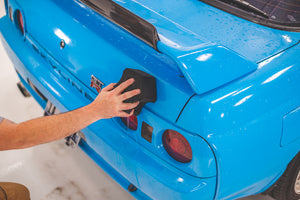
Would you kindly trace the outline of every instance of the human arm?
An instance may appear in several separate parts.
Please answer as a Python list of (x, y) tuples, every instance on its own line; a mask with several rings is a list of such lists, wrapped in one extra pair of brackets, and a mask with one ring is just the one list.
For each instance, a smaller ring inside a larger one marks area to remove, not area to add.
[(119, 87), (114, 88), (114, 84), (110, 84), (101, 91), (96, 99), (90, 104), (81, 108), (65, 113), (34, 119), (17, 124), (5, 119), (0, 124), (0, 150), (18, 149), (25, 148), (61, 139), (70, 135), (101, 119), (116, 117), (127, 117), (133, 114), (133, 109), (130, 114), (124, 112), (123, 110), (129, 110), (135, 108), (139, 102), (131, 103), (124, 103), (123, 101), (140, 93), (138, 89), (123, 93), (121, 92), (133, 83), (134, 79), (130, 79), (117, 86)]

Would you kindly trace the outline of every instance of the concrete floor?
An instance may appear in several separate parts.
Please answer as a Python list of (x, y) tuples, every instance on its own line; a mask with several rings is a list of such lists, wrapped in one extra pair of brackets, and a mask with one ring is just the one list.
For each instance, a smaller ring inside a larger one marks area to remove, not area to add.
[[(112, 200), (119, 199), (126, 200), (135, 199), (130, 195), (107, 175), (87, 156), (79, 149), (72, 149), (64, 145), (64, 141), (56, 142), (22, 150), (4, 151), (0, 152), (0, 181), (5, 181), (22, 183), (28, 187), (31, 193), (32, 200), (63, 200), (67, 199), (78, 200), (95, 200), (93, 199)], [(12, 64), (6, 54), (1, 43), (0, 44), (0, 115), (13, 121), (20, 122), (30, 119), (42, 116), (43, 111), (32, 97), (28, 98), (23, 97), (17, 88), (16, 84), (18, 80)], [(272, 200), (272, 198), (261, 195), (257, 195), (241, 199), (239, 200)], [(4, 12), (3, 0), (0, 0), (0, 16), (3, 16)]]

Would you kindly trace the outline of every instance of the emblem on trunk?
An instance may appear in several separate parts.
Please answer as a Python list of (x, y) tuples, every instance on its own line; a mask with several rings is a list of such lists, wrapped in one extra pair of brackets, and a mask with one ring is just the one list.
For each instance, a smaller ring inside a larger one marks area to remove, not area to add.
[(91, 87), (94, 88), (99, 92), (101, 91), (103, 85), (104, 87), (105, 84), (93, 75), (91, 77)]

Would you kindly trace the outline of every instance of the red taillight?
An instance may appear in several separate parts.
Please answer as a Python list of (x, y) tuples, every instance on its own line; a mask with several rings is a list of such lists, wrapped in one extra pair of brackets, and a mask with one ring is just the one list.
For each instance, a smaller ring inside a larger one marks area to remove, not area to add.
[(20, 31), (21, 29), (22, 34), (24, 34), (24, 22), (23, 17), (20, 11), (18, 10), (17, 9), (16, 13), (18, 24)]
[(131, 117), (122, 117), (121, 119), (124, 124), (130, 129), (133, 130), (137, 130), (138, 123), (137, 116), (133, 115), (129, 116)]
[(162, 138), (163, 145), (165, 149), (171, 157), (175, 159), (175, 160), (183, 163), (187, 163), (191, 161), (192, 159), (192, 151), (191, 147), (189, 143), (184, 136), (177, 132), (178, 131), (170, 130), (166, 130), (163, 135)]

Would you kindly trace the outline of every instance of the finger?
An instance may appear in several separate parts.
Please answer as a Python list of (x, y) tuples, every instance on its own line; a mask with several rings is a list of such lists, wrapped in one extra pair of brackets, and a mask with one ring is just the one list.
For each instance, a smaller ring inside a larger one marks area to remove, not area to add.
[(121, 111), (122, 110), (129, 110), (134, 108), (138, 106), (139, 102), (134, 102), (136, 103), (124, 103), (119, 107)]
[(110, 84), (101, 90), (104, 91), (109, 91), (113, 89), (116, 84), (117, 83), (112, 83)]
[(122, 97), (120, 97), (122, 101), (123, 101), (137, 95), (141, 93), (140, 89), (136, 89), (128, 92), (125, 92), (125, 93), (120, 96)]
[(133, 115), (134, 114), (134, 110), (132, 110), (129, 114), (123, 111), (119, 113), (119, 117), (129, 117)]
[(116, 87), (114, 91), (118, 94), (119, 94), (123, 91), (134, 82), (134, 79), (132, 78), (130, 79), (129, 79), (126, 81), (122, 83), (117, 87)]

